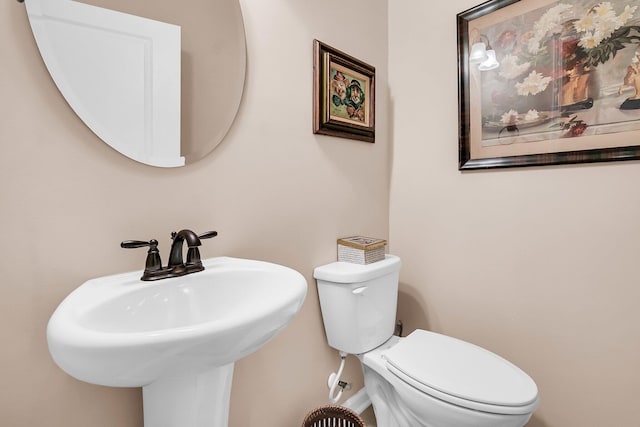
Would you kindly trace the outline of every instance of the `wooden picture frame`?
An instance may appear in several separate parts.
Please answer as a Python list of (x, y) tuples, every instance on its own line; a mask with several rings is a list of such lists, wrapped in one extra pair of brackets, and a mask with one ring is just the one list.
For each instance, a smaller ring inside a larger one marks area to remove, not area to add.
[[(566, 164), (640, 159), (640, 0), (614, 0), (602, 2), (591, 0), (490, 0), (457, 15), (458, 42), (459, 170)], [(483, 46), (489, 51), (493, 50), (499, 66), (493, 69), (490, 61), (477, 64), (473, 59)]]
[(375, 143), (375, 67), (365, 63), (347, 54), (314, 39), (314, 73), (313, 130), (314, 134), (321, 134)]

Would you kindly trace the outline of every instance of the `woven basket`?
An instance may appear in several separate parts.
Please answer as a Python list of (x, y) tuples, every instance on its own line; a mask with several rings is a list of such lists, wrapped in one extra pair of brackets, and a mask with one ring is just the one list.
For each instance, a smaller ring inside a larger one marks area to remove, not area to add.
[(315, 409), (306, 416), (301, 427), (366, 427), (364, 422), (358, 414), (347, 408), (340, 406), (334, 406), (330, 405)]

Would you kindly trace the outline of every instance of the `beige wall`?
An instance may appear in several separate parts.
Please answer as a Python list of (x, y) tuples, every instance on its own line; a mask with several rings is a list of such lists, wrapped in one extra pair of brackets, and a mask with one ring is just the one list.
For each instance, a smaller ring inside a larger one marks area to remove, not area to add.
[[(404, 259), (399, 310), (407, 329), (427, 328), (469, 340), (504, 355), (532, 375), (540, 387), (542, 403), (530, 427), (579, 427), (628, 426), (637, 424), (636, 400), (640, 381), (640, 315), (636, 309), (640, 294), (636, 279), (639, 252), (640, 168), (637, 162), (461, 173), (457, 171), (457, 84), (455, 14), (479, 2), (472, 0), (437, 2), (409, 0), (389, 4), (389, 79), (387, 75), (387, 5), (385, 1), (321, 2), (242, 0), (248, 43), (247, 87), (239, 116), (227, 139), (208, 158), (181, 170), (161, 170), (133, 163), (104, 145), (74, 117), (51, 82), (36, 51), (22, 5), (11, 1), (0, 4), (0, 53), (3, 58), (0, 76), (0, 164), (3, 241), (1, 252), (0, 350), (0, 426), (142, 426), (140, 391), (93, 386), (72, 379), (52, 364), (44, 336), (47, 319), (64, 296), (88, 278), (142, 267), (144, 254), (121, 250), (117, 244), (125, 238), (158, 238), (166, 260), (169, 232), (181, 227), (218, 230), (221, 236), (205, 243), (204, 256), (227, 255), (262, 259), (289, 265), (305, 274), (310, 288), (304, 308), (288, 329), (260, 351), (236, 364), (230, 426), (298, 426), (307, 409), (325, 403), (327, 374), (337, 368), (337, 355), (325, 345), (312, 268), (335, 257), (335, 238), (356, 232), (390, 238), (390, 250)], [(377, 66), (377, 144), (311, 135), (311, 40), (317, 38)], [(357, 363), (350, 357), (347, 377), (360, 382)], [(388, 198), (391, 159), (393, 163), (390, 204)]]
[[(236, 364), (229, 426), (299, 426), (306, 411), (326, 402), (328, 373), (338, 368), (339, 357), (326, 345), (312, 272), (315, 266), (335, 260), (335, 238), (358, 233), (388, 238), (390, 155), (387, 86), (387, 2), (382, 0), (303, 2), (292, 0), (242, 0), (248, 47), (248, 68), (245, 94), (239, 115), (228, 137), (210, 156), (194, 165), (175, 170), (156, 169), (127, 160), (97, 139), (72, 113), (49, 78), (33, 42), (23, 5), (10, 0), (0, 3), (0, 132), (1, 222), (4, 242), (0, 251), (0, 335), (3, 344), (0, 353), (0, 425), (10, 427), (141, 427), (141, 390), (114, 389), (86, 384), (71, 378), (54, 365), (46, 350), (45, 323), (63, 297), (90, 277), (143, 268), (145, 253), (119, 249), (120, 240), (158, 238), (166, 262), (170, 232), (185, 226), (198, 231), (217, 229), (221, 235), (204, 243), (203, 256), (228, 255), (266, 260), (291, 266), (305, 275), (309, 284), (308, 297), (300, 314), (283, 333), (256, 353)], [(378, 67), (377, 144), (312, 135), (312, 41), (315, 37)], [(350, 360), (346, 377), (361, 384), (358, 364)]]
[(638, 396), (640, 389), (640, 322), (638, 272), (640, 252), (640, 163), (632, 162), (461, 173), (457, 171), (457, 70), (455, 14), (480, 3), (476, 0), (437, 2), (410, 0), (389, 3), (389, 69), (393, 125), (393, 162), (390, 223), (391, 251), (403, 258), (399, 311), (409, 328), (423, 327), (465, 339), (500, 353), (528, 372), (537, 381), (542, 402), (529, 427), (590, 427), (638, 425)]

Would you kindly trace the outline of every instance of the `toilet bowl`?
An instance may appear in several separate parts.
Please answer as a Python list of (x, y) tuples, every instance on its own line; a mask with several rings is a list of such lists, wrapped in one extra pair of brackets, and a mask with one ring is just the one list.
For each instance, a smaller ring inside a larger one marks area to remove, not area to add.
[(418, 329), (404, 338), (394, 336), (399, 271), (401, 264), (399, 257), (387, 255), (385, 260), (366, 265), (337, 262), (316, 268), (313, 273), (317, 281), (323, 320), (329, 345), (341, 352), (356, 355), (362, 364), (366, 392), (371, 399), (378, 427), (523, 427), (538, 406), (538, 392), (535, 382), (522, 370), (496, 354), (467, 342), (432, 332)]

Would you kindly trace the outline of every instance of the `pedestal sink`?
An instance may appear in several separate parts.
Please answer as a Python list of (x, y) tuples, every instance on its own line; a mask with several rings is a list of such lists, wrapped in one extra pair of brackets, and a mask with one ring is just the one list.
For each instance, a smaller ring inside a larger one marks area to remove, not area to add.
[(266, 262), (225, 257), (203, 260), (204, 271), (181, 277), (152, 282), (140, 281), (141, 271), (88, 280), (68, 296), (52, 315), (47, 330), (49, 350), (55, 362), (68, 374), (84, 382), (115, 387), (143, 387), (144, 427), (227, 427), (233, 362), (255, 351), (286, 326), (301, 308), (306, 295), (307, 285), (303, 275), (289, 268)]

